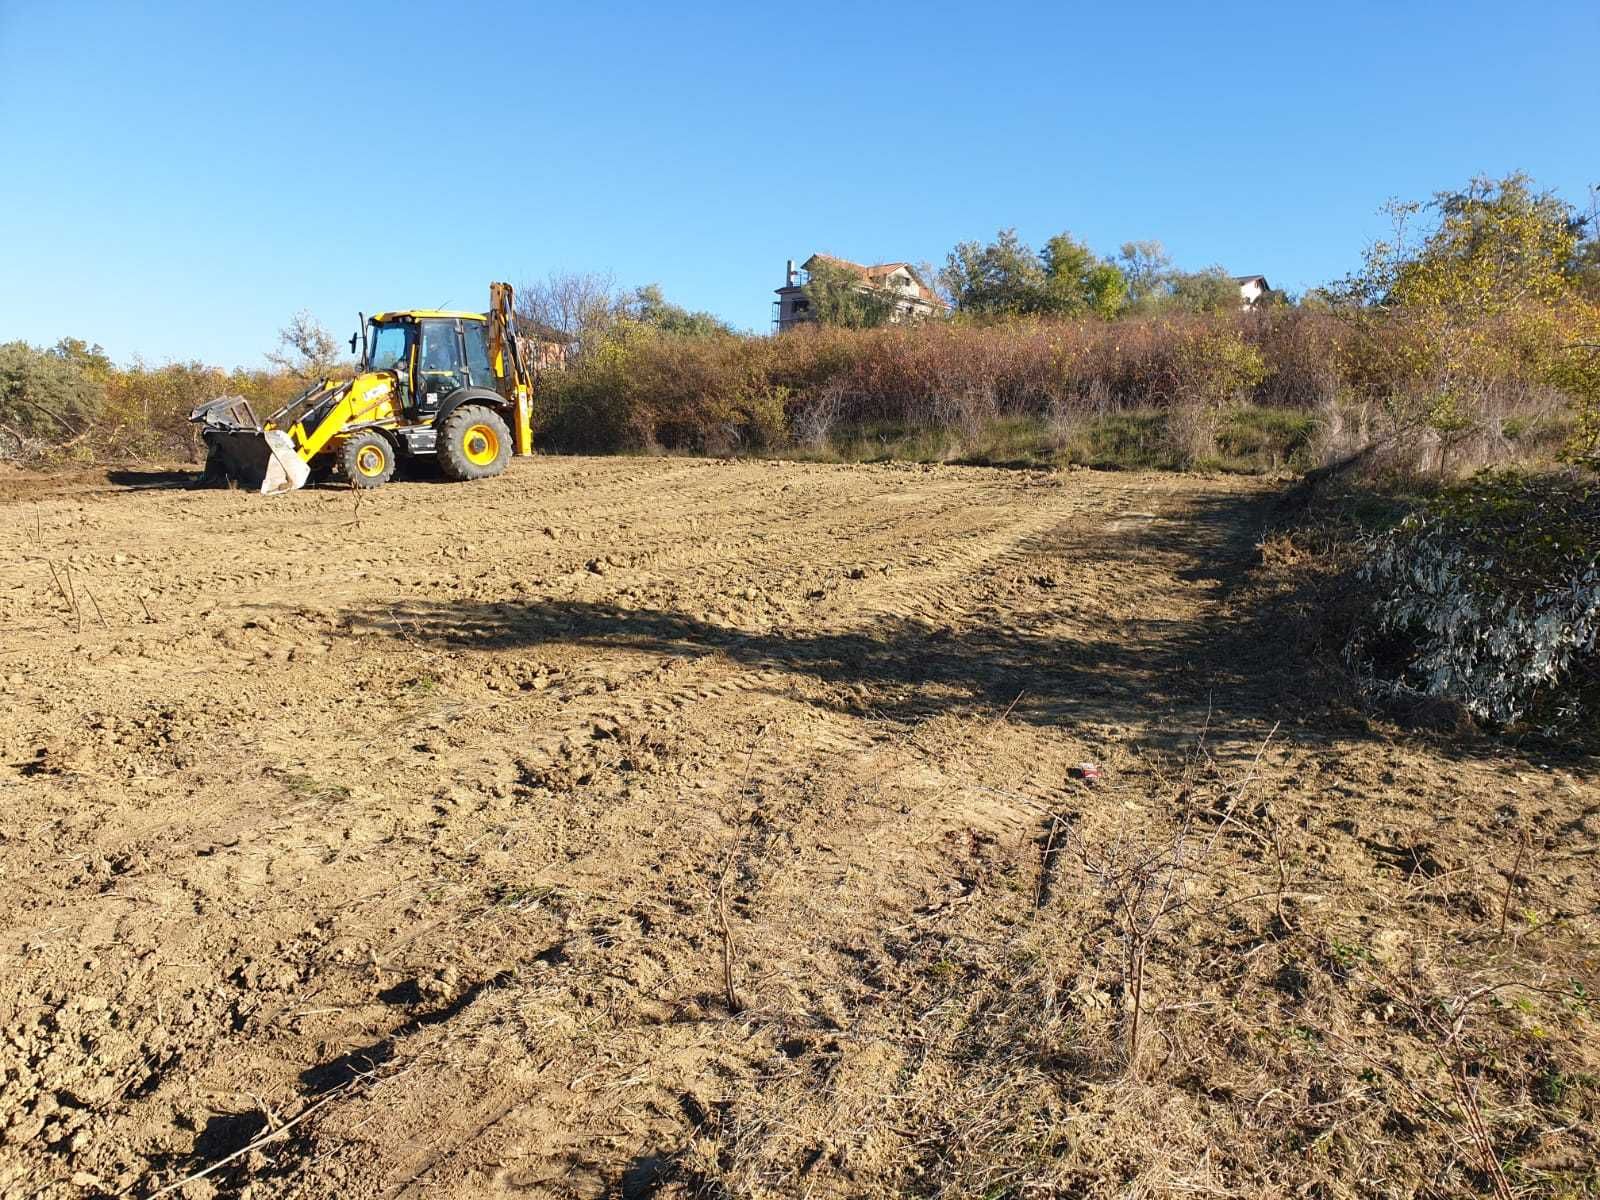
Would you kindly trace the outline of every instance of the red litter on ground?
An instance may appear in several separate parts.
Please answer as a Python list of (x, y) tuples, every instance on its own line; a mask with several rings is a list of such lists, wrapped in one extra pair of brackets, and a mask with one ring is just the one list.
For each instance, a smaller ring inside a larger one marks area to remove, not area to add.
[(1094, 782), (1101, 778), (1102, 772), (1098, 764), (1090, 762), (1083, 762), (1078, 764), (1069, 772), (1072, 777), (1087, 782)]

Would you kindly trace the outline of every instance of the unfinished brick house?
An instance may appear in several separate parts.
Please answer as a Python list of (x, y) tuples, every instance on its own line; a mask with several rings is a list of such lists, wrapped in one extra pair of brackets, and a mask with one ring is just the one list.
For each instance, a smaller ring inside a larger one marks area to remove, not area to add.
[(776, 289), (777, 299), (774, 303), (774, 328), (780, 332), (813, 319), (804, 288), (815, 265), (824, 263), (856, 275), (860, 280), (860, 290), (892, 296), (895, 306), (890, 319), (897, 323), (921, 319), (944, 312), (948, 306), (918, 275), (913, 267), (903, 261), (865, 265), (824, 254), (814, 254), (797, 268), (793, 259), (787, 262), (785, 285)]

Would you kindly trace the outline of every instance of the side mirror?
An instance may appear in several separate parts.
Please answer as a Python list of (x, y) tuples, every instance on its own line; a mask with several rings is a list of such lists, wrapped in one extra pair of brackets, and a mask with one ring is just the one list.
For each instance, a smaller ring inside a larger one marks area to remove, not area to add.
[(355, 352), (359, 334), (353, 333), (349, 339), (349, 348), (352, 355)]

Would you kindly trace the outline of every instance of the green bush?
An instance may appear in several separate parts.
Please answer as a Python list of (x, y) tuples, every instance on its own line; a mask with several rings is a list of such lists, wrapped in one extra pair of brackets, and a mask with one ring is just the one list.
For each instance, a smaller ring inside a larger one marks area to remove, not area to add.
[(1551, 732), (1574, 723), (1596, 681), (1600, 646), (1600, 484), (1571, 477), (1496, 471), (1444, 490), (1390, 531), (1367, 540), (1361, 578), (1377, 592), (1371, 615), (1353, 636), (1346, 652), (1368, 690), (1381, 695), (1414, 695), (1454, 700), (1479, 719), (1502, 726), (1529, 719)]
[(110, 365), (97, 348), (90, 349), (68, 338), (49, 350), (41, 350), (18, 341), (0, 345), (0, 457), (19, 457), (29, 445), (70, 443), (85, 437), (98, 417), (104, 401), (103, 377)]

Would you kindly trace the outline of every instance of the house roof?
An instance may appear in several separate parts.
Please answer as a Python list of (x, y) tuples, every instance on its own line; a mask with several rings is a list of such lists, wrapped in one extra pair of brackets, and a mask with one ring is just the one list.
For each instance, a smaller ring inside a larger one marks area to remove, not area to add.
[(1259, 281), (1265, 289), (1268, 285), (1265, 275), (1255, 274), (1232, 276), (1233, 282), (1240, 285), (1255, 281)]
[(801, 265), (809, 271), (812, 263), (819, 261), (854, 273), (865, 282), (877, 287), (882, 287), (886, 278), (897, 270), (903, 269), (913, 280), (919, 297), (934, 305), (946, 307), (945, 301), (925, 284), (914, 267), (904, 262), (890, 262), (868, 265), (858, 263), (825, 253), (815, 253)]

